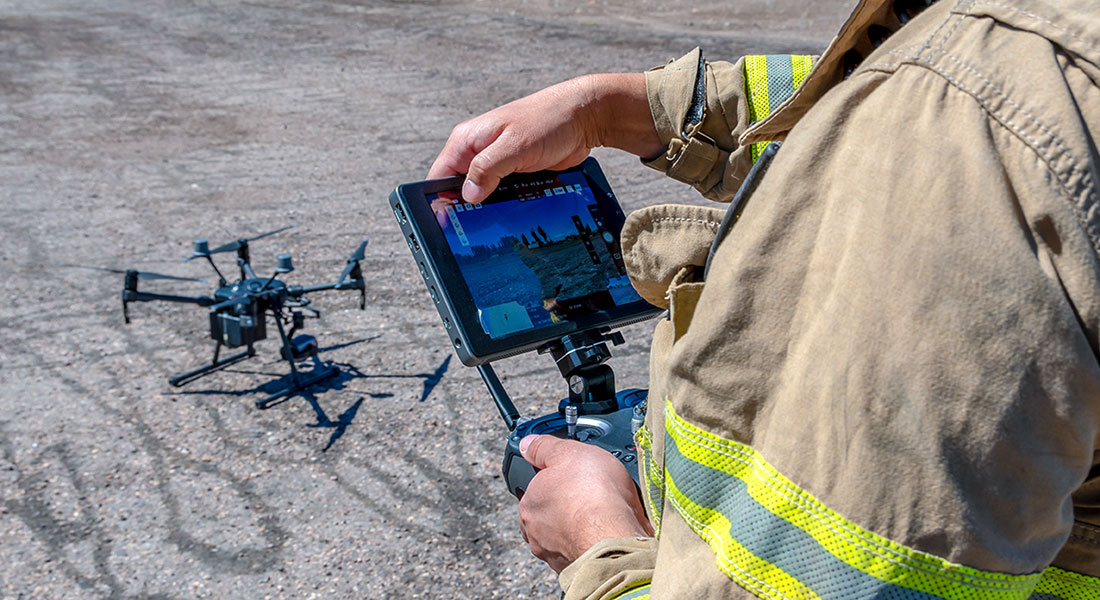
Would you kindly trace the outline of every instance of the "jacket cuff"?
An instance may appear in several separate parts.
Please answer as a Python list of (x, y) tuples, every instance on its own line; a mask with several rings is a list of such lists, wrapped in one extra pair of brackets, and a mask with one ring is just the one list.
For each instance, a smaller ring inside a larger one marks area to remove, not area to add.
[(657, 132), (666, 149), (664, 153), (642, 163), (677, 180), (693, 186), (706, 196), (718, 200), (729, 200), (723, 192), (731, 164), (740, 162), (737, 139), (748, 126), (748, 111), (744, 93), (743, 59), (735, 64), (722, 62), (710, 63), (705, 60), (700, 49), (696, 48), (684, 56), (646, 73), (647, 96)]
[(565, 569), (558, 578), (566, 600), (608, 600), (651, 580), (656, 558), (656, 540), (652, 538), (622, 538), (605, 540), (592, 547)]

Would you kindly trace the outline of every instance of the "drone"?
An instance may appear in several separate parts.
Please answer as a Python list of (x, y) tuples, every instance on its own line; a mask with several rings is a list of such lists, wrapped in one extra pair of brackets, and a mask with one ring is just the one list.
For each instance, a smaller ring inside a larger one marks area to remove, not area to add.
[[(360, 294), (359, 308), (365, 311), (365, 284), (360, 266), (370, 239), (365, 239), (348, 259), (342, 272), (335, 282), (308, 286), (288, 285), (277, 278), (294, 270), (291, 254), (279, 254), (274, 272), (268, 277), (258, 275), (252, 268), (249, 243), (297, 227), (292, 225), (249, 238), (242, 238), (211, 249), (207, 239), (194, 239), (192, 255), (183, 260), (205, 259), (217, 275), (218, 287), (211, 296), (185, 296), (154, 293), (137, 289), (139, 280), (205, 281), (199, 279), (156, 273), (75, 265), (65, 265), (125, 274), (121, 298), (124, 322), (130, 324), (129, 305), (135, 302), (163, 301), (198, 305), (209, 308), (210, 337), (215, 341), (213, 358), (209, 364), (169, 378), (169, 384), (179, 387), (220, 369), (255, 356), (254, 344), (267, 338), (267, 317), (271, 317), (277, 328), (282, 343), (280, 355), (289, 365), (292, 380), (286, 387), (255, 403), (262, 410), (275, 401), (295, 394), (338, 374), (340, 369), (316, 360), (319, 349), (317, 339), (309, 335), (295, 335), (304, 327), (306, 318), (320, 318), (320, 311), (310, 306), (308, 294), (329, 290), (358, 290)], [(212, 259), (214, 255), (236, 251), (239, 280), (229, 282)], [(311, 371), (301, 372), (296, 363), (313, 357), (315, 366)], [(221, 358), (222, 347), (231, 349), (246, 347), (243, 351)]]

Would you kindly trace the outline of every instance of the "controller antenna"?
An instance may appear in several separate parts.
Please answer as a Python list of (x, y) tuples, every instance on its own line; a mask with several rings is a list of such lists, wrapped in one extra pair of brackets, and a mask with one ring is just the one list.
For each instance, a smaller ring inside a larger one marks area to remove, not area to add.
[(577, 432), (578, 416), (578, 407), (574, 404), (568, 404), (564, 407), (565, 419), (567, 426), (567, 435), (568, 439), (575, 440), (577, 439), (576, 430)]
[(476, 367), (486, 385), (497, 408), (509, 431), (513, 431), (516, 427), (520, 419), (520, 415), (511, 400), (496, 374), (490, 363), (486, 362)]

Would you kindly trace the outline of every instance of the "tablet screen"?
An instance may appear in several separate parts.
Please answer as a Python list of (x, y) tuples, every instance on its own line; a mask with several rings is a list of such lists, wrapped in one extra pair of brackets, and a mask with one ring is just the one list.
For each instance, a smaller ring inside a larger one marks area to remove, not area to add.
[(608, 231), (606, 218), (583, 171), (576, 171), (509, 176), (490, 197), (480, 204), (465, 204), (456, 192), (441, 192), (424, 196), (429, 203), (476, 306), (480, 325), (488, 337), (497, 339), (641, 301), (627, 277), (616, 232)]

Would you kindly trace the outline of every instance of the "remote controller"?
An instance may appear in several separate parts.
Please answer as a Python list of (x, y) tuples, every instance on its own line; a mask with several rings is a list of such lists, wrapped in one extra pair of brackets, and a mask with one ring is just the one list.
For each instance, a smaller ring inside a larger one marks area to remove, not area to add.
[[(616, 408), (602, 414), (578, 414), (575, 429), (575, 439), (605, 449), (621, 461), (637, 485), (639, 485), (638, 456), (633, 439), (635, 427), (632, 422), (639, 424), (644, 415), (641, 410), (647, 397), (647, 389), (630, 389), (618, 392), (615, 396)], [(548, 434), (563, 438), (568, 437), (569, 426), (565, 416), (565, 408), (569, 402), (563, 399), (559, 412), (523, 422), (517, 425), (507, 439), (502, 470), (509, 492), (518, 498), (522, 497), (536, 471), (521, 455), (518, 444), (528, 434)]]

